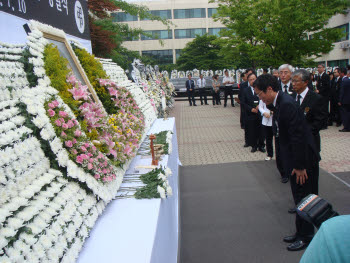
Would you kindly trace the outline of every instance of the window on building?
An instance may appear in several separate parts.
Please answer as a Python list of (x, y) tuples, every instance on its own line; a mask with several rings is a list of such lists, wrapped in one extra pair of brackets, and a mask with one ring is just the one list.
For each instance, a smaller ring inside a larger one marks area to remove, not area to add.
[(142, 34), (141, 36), (141, 40), (147, 40), (164, 39), (172, 39), (172, 31), (170, 30), (156, 30), (152, 31), (144, 31), (147, 33), (152, 35), (152, 37), (147, 36)]
[(208, 8), (208, 16), (209, 18), (213, 16), (213, 15), (217, 13), (217, 8)]
[(176, 60), (180, 57), (182, 49), (177, 49), (175, 50), (176, 54)]
[(222, 29), (226, 29), (224, 28), (209, 28), (208, 30), (208, 34), (210, 35), (214, 35), (219, 37), (220, 36), (219, 33)]
[(138, 21), (138, 17), (136, 16), (131, 15), (127, 13), (121, 12), (117, 12), (119, 13), (112, 13), (113, 21), (115, 22), (119, 22), (134, 21)]
[(343, 36), (335, 41), (335, 42), (339, 42), (349, 40), (349, 24), (345, 24), (337, 27), (334, 28), (341, 29), (342, 29), (343, 35)]
[(196, 29), (176, 29), (175, 32), (175, 39), (190, 38), (195, 38), (196, 36), (197, 35), (202, 36), (207, 33), (205, 28), (198, 28)]
[(343, 59), (345, 60), (339, 60), (327, 61), (327, 66), (330, 67), (337, 67), (341, 68), (342, 67), (346, 67), (348, 64), (348, 59)]
[[(148, 12), (155, 16), (158, 16), (164, 19), (172, 19), (172, 17), (171, 10), (152, 10)], [(141, 20), (149, 20), (148, 18), (144, 18)]]
[(138, 36), (129, 36), (124, 38), (124, 41), (138, 41), (140, 38), (139, 34)]
[(196, 9), (174, 9), (174, 19), (179, 19), (196, 18), (206, 18), (206, 12), (205, 8), (200, 8)]
[(158, 64), (172, 64), (173, 62), (173, 54), (172, 50), (153, 50), (149, 51), (142, 51), (142, 56), (148, 56), (155, 60)]

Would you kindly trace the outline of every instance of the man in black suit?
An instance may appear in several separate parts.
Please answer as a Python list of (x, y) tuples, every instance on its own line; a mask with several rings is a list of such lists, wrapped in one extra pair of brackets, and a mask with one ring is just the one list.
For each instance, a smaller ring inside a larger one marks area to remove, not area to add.
[(344, 127), (342, 130), (338, 130), (341, 132), (350, 132), (350, 80), (346, 77), (344, 77), (342, 81), (341, 88), (340, 86), (339, 104), (341, 111), (342, 120)]
[[(238, 98), (240, 103), (241, 103), (241, 100), (244, 87), (245, 89), (248, 85), (247, 79), (247, 75), (245, 72), (241, 74), (242, 80), (242, 81), (239, 86), (239, 91)], [(240, 104), (240, 120), (241, 127), (243, 130), (245, 125), (244, 123), (244, 119), (243, 115), (242, 104)]]
[[(278, 72), (279, 70), (279, 90), (287, 94), (292, 94), (293, 90), (293, 86), (291, 82), (291, 78), (293, 71), (293, 67), (288, 64), (284, 64), (279, 67)], [(278, 134), (275, 134), (275, 148), (276, 160), (276, 164), (281, 176), (281, 182), (286, 184), (289, 180), (289, 174), (286, 173), (283, 168), (280, 155), (280, 147), (279, 138)]]
[(292, 94), (293, 90), (293, 87), (291, 81), (291, 77), (293, 72), (293, 68), (291, 65), (287, 64), (284, 64), (279, 67), (280, 89), (280, 90), (288, 94)]
[[(324, 112), (325, 110), (329, 116), (329, 101), (331, 90), (330, 84), (330, 79), (329, 75), (325, 72), (325, 67), (323, 64), (319, 64), (318, 67), (318, 72), (319, 74), (317, 78), (316, 91), (316, 93), (320, 94), (322, 98), (322, 105)], [(322, 129), (327, 129), (328, 124), (328, 120), (327, 120), (322, 124)]]
[(252, 73), (247, 76), (248, 82), (248, 87), (244, 89), (241, 102), (242, 106), (244, 110), (245, 120), (245, 125), (247, 137), (247, 141), (248, 145), (252, 147), (251, 152), (255, 153), (258, 149), (262, 152), (266, 152), (264, 145), (264, 139), (262, 131), (261, 116), (259, 110), (258, 111), (259, 100), (258, 96), (254, 93), (253, 84), (256, 79), (256, 73)]
[[(268, 74), (259, 76), (254, 84), (255, 90), (259, 97), (268, 105), (272, 104), (273, 110), (273, 124), (274, 128), (279, 135), (280, 141), (280, 152), (283, 165), (286, 172), (291, 175), (291, 186), (294, 202), (297, 205), (303, 198), (312, 193), (312, 187), (314, 175), (318, 166), (316, 165), (320, 160), (318, 151), (317, 151), (311, 131), (305, 119), (304, 114), (300, 108), (292, 97), (279, 90), (278, 81), (271, 75)], [(286, 248), (290, 251), (294, 251), (301, 250), (307, 247), (314, 234), (314, 228), (312, 224), (305, 221), (296, 213), (296, 233), (291, 236), (286, 236), (283, 240), (288, 243), (292, 243)]]
[(340, 83), (342, 79), (340, 77), (340, 70), (341, 69), (337, 68), (334, 71), (334, 77), (331, 82), (331, 86), (330, 105), (330, 112), (329, 116), (328, 125), (331, 126), (333, 125), (333, 122), (335, 122), (337, 127), (339, 127), (341, 123), (341, 119), (339, 109), (340, 108), (338, 104), (339, 94)]
[(188, 101), (189, 99), (190, 106), (192, 106), (192, 102), (193, 102), (193, 106), (197, 106), (195, 102), (194, 94), (195, 90), (195, 83), (193, 79), (192, 81), (192, 76), (190, 73), (188, 76), (188, 80), (186, 82), (186, 86), (188, 97)]
[[(293, 88), (295, 92), (292, 96), (300, 107), (305, 117), (313, 136), (317, 151), (320, 153), (321, 149), (321, 140), (319, 131), (320, 131), (324, 122), (328, 117), (327, 112), (324, 111), (322, 107), (322, 99), (320, 95), (314, 92), (308, 88), (308, 83), (310, 80), (310, 75), (308, 71), (303, 69), (299, 69), (292, 74), (292, 78)], [(319, 169), (317, 168), (313, 177), (312, 190), (312, 194), (318, 194), (318, 185)]]
[(245, 125), (245, 118), (246, 120), (244, 109), (242, 105), (242, 97), (245, 89), (248, 88), (248, 84), (247, 77), (248, 75), (254, 72), (253, 69), (247, 69), (245, 73), (245, 78), (244, 82), (241, 83), (238, 97), (240, 101), (240, 105), (241, 113), (240, 118), (241, 116), (241, 128), (243, 125), (245, 141), (244, 147), (249, 147), (247, 136), (247, 131)]

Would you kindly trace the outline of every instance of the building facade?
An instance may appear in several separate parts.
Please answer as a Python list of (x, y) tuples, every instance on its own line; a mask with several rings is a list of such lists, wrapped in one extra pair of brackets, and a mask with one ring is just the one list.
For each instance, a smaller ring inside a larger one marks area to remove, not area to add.
[[(171, 29), (167, 31), (167, 27), (158, 21), (142, 20), (138, 17), (121, 12), (113, 14), (115, 22), (127, 23), (132, 28), (140, 28), (148, 32), (152, 37), (141, 35), (139, 39), (134, 39), (130, 41), (125, 41), (122, 45), (131, 50), (137, 51), (142, 55), (147, 55), (152, 57), (160, 64), (176, 63), (176, 59), (180, 56), (181, 51), (186, 45), (186, 44), (194, 39), (196, 35), (202, 35), (206, 33), (210, 35), (219, 35), (219, 31), (225, 26), (220, 22), (213, 20), (212, 15), (217, 12), (217, 3), (208, 3), (208, 0), (160, 0), (156, 1), (134, 2), (137, 4), (141, 4), (148, 7), (152, 14), (165, 18), (172, 22)], [(337, 15), (331, 18), (327, 26), (331, 28), (341, 28), (345, 32), (344, 36), (334, 43), (334, 49), (330, 52), (319, 57), (315, 61), (324, 63), (329, 67), (342, 67), (349, 64), (350, 52), (349, 27), (350, 19), (350, 12), (346, 15)], [(309, 38), (312, 38), (313, 33), (309, 33)], [(160, 43), (158, 39), (162, 40), (163, 44)]]
[[(113, 14), (114, 21), (126, 23), (132, 28), (141, 28), (153, 36), (151, 37), (141, 35), (139, 39), (135, 39), (131, 41), (125, 41), (122, 45), (130, 50), (138, 51), (142, 55), (148, 55), (156, 59), (159, 64), (167, 64), (176, 63), (176, 59), (180, 56), (181, 50), (185, 47), (187, 43), (191, 41), (198, 35), (203, 35), (207, 33), (210, 35), (218, 35), (220, 30), (225, 27), (220, 22), (216, 22), (212, 19), (212, 15), (216, 13), (217, 4), (212, 3), (208, 3), (208, 0), (194, 0), (190, 1), (184, 0), (162, 0), (158, 1), (138, 2), (137, 3), (148, 7), (152, 14), (165, 18), (172, 22), (171, 28), (168, 32), (167, 27), (158, 21), (141, 20), (139, 17), (123, 13), (119, 13)], [(163, 45), (162, 45), (158, 39), (162, 39)]]
[[(328, 67), (344, 67), (349, 64), (350, 52), (349, 29), (350, 17), (350, 13), (344, 15), (340, 14), (332, 17), (329, 22), (327, 26), (329, 28), (341, 28), (345, 35), (334, 43), (334, 47), (332, 51), (326, 54), (322, 54), (322, 56), (314, 60), (323, 63)], [(312, 37), (312, 34), (309, 34), (309, 37)]]

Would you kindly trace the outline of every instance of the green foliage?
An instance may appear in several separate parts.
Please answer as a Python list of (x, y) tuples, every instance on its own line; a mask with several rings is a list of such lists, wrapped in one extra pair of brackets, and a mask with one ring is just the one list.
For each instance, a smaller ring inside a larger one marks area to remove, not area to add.
[(128, 69), (135, 58), (141, 58), (141, 55), (140, 57), (139, 52), (135, 51), (128, 50), (128, 49), (121, 46), (118, 47), (112, 51), (111, 56), (112, 61), (116, 63), (125, 70)]
[(97, 60), (96, 60), (94, 55), (90, 54), (89, 52), (84, 49), (77, 48), (75, 45), (72, 45), (73, 49), (81, 64), (92, 86), (96, 89), (99, 85), (99, 79), (106, 79), (108, 78), (106, 73), (103, 69), (103, 67), (101, 63)]
[(69, 63), (67, 59), (61, 56), (56, 45), (50, 44), (45, 46), (44, 53), (44, 67), (47, 75), (50, 79), (52, 87), (59, 91), (59, 95), (65, 103), (69, 106), (76, 116), (79, 116), (78, 109), (80, 105), (79, 101), (74, 100), (73, 96), (68, 90), (73, 88), (66, 80), (67, 76), (72, 73), (68, 66)]
[(24, 71), (26, 72), (26, 76), (29, 83), (30, 87), (34, 87), (37, 86), (38, 82), (38, 78), (34, 73), (34, 68), (33, 64), (29, 63), (29, 59), (31, 56), (30, 52), (28, 47), (26, 47), (23, 52), (22, 54), (22, 58), (19, 61), (23, 63), (24, 65)]
[[(220, 52), (227, 59), (241, 62), (242, 56), (247, 56), (245, 62), (250, 60), (253, 66), (278, 66), (283, 63), (288, 63), (294, 65), (309, 63), (311, 57), (318, 57), (323, 53), (327, 53), (333, 49), (332, 43), (341, 36), (340, 30), (325, 27), (332, 16), (339, 13), (343, 13), (349, 6), (348, 0), (337, 0), (329, 1), (317, 0), (313, 1), (295, 0), (275, 0), (271, 1), (265, 0), (258, 1), (238, 0), (218, 0), (219, 5), (217, 14), (213, 17), (221, 21), (228, 29), (220, 35), (224, 38), (219, 41), (226, 47)], [(313, 38), (309, 39), (308, 34), (311, 32), (318, 32), (313, 34)]]
[(221, 46), (219, 42), (216, 43), (217, 37), (213, 35), (210, 36), (206, 34), (202, 36), (197, 35), (195, 39), (187, 44), (185, 48), (182, 51), (180, 56), (177, 61), (177, 65), (179, 70), (191, 70), (195, 68), (201, 70), (205, 70), (209, 69), (214, 70), (232, 67), (232, 63), (224, 59), (223, 55), (220, 55)]
[(162, 180), (158, 178), (158, 175), (163, 172), (163, 168), (157, 168), (147, 173), (140, 176), (141, 181), (145, 184), (147, 184), (145, 186), (139, 189), (138, 188), (136, 192), (134, 195), (136, 199), (143, 199), (160, 198), (160, 195), (157, 190), (158, 185), (162, 186), (163, 182)]
[(162, 131), (162, 132), (155, 134), (156, 138), (154, 141), (154, 144), (163, 144), (163, 148), (164, 154), (168, 154), (168, 151), (169, 145), (166, 141), (166, 139), (168, 131)]

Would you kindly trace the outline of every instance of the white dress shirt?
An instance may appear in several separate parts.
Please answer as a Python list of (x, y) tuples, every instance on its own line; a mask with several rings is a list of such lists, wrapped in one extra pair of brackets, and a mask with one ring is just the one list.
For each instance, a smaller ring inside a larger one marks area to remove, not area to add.
[[(301, 105), (305, 97), (309, 90), (309, 89), (307, 86), (306, 89), (299, 95), (301, 96), (300, 99), (300, 105)], [(297, 94), (296, 98), (296, 102), (298, 99), (298, 95), (300, 94)]]
[(200, 88), (205, 88), (206, 84), (206, 80), (203, 78), (204, 79), (199, 78), (197, 81), (197, 87)]
[(267, 108), (265, 103), (261, 100), (260, 99), (259, 106), (259, 110), (262, 116), (262, 125), (267, 126), (272, 126), (272, 115), (270, 115), (270, 118), (266, 118), (264, 115), (264, 113), (266, 113), (270, 114), (270, 110)]
[(289, 93), (289, 90), (291, 82), (290, 81), (286, 84), (283, 84), (281, 81), (282, 89), (283, 90), (281, 91), (286, 92), (285, 90), (285, 86), (287, 85), (287, 93)]
[[(225, 82), (229, 82), (233, 83), (234, 82), (233, 78), (229, 76), (227, 78), (226, 76), (224, 77), (222, 82), (225, 83)], [(225, 84), (225, 86), (231, 86), (234, 84)]]

